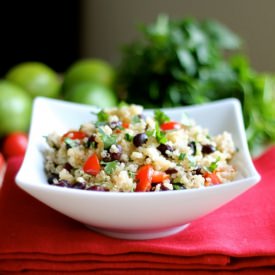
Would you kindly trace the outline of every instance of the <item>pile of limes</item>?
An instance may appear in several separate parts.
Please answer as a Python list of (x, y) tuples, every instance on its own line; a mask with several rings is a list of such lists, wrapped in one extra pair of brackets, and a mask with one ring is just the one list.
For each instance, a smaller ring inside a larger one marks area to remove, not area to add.
[(64, 96), (64, 99), (75, 102), (87, 104), (95, 105), (99, 107), (110, 107), (115, 106), (117, 102), (117, 98), (114, 91), (115, 75), (115, 70), (110, 64), (105, 61), (98, 59), (84, 59), (76, 62), (72, 64), (64, 74), (64, 79), (62, 87), (62, 92)]
[(12, 67), (5, 76), (0, 79), (0, 138), (14, 132), (27, 132), (29, 128), (33, 99), (37, 96), (41, 96), (61, 99), (86, 104), (95, 105), (99, 107), (108, 107), (117, 105), (117, 97), (114, 91), (115, 71), (112, 65), (105, 61), (100, 59), (91, 58), (76, 61), (61, 75), (45, 64), (40, 62), (23, 62)]

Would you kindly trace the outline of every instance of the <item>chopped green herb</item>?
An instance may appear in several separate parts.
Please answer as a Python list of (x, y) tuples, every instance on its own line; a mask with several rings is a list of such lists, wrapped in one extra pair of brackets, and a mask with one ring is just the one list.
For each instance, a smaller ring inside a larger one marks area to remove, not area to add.
[(133, 116), (133, 117), (131, 121), (133, 124), (139, 123), (141, 120), (142, 119), (138, 116), (137, 115)]
[(132, 171), (128, 171), (128, 176), (131, 178), (135, 178), (136, 173)]
[(154, 136), (155, 134), (155, 130), (148, 130), (145, 132), (148, 137)]
[(171, 121), (170, 120), (170, 119), (163, 111), (159, 110), (155, 110), (154, 113), (154, 118), (160, 125), (164, 123), (165, 122)]
[(118, 138), (114, 135), (107, 135), (100, 127), (98, 130), (102, 139), (102, 140), (104, 144), (104, 149), (107, 149), (108, 150), (112, 145), (116, 143), (116, 138)]
[(65, 138), (64, 141), (67, 147), (70, 148), (76, 147), (78, 144), (79, 143), (75, 140), (73, 140), (69, 138)]
[(185, 153), (180, 153), (179, 157), (177, 158), (180, 160), (184, 160), (184, 159), (186, 155)]
[(134, 140), (133, 139), (134, 137), (128, 133), (126, 133), (125, 136), (125, 140), (130, 142)]
[(207, 167), (207, 170), (211, 172), (215, 171), (218, 165), (218, 163), (220, 159), (220, 157), (216, 157), (218, 158), (213, 162), (211, 163), (209, 167)]
[(182, 190), (186, 189), (185, 186), (179, 183), (180, 184), (173, 184), (173, 190)]
[(155, 133), (157, 141), (161, 144), (165, 144), (167, 141), (167, 140), (165, 132), (161, 131), (158, 123), (156, 123), (156, 128)]
[(99, 122), (107, 122), (109, 117), (109, 115), (103, 110), (99, 111), (97, 114), (97, 118)]
[(109, 175), (113, 173), (115, 170), (117, 166), (118, 162), (116, 161), (110, 161), (112, 162), (108, 162), (104, 168), (105, 173)]

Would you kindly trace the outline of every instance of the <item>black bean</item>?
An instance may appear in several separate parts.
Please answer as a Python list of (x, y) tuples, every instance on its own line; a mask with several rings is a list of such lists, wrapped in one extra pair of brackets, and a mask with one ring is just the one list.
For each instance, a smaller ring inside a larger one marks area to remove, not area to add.
[(197, 167), (197, 168), (192, 170), (192, 174), (195, 175), (202, 175), (203, 173), (201, 167)]
[(117, 149), (117, 152), (110, 152), (110, 157), (112, 161), (115, 160), (120, 160), (122, 153), (122, 149), (121, 145), (116, 145)]
[(205, 154), (210, 154), (214, 152), (215, 152), (216, 149), (215, 146), (214, 146), (211, 144), (204, 144), (206, 145), (202, 145), (202, 153)]
[(58, 182), (58, 175), (57, 174), (53, 174), (49, 176), (47, 180), (48, 183), (50, 184), (54, 184)]
[(148, 136), (144, 133), (138, 133), (140, 134), (135, 135), (133, 139), (133, 144), (137, 147), (141, 146), (145, 143), (147, 142), (148, 138)]
[(76, 189), (85, 189), (86, 185), (84, 182), (76, 182), (72, 187)]
[(91, 186), (85, 190), (96, 191), (101, 191), (105, 192), (110, 191), (108, 189), (103, 187), (104, 186), (98, 185), (95, 185)]
[(196, 147), (196, 142), (194, 141), (192, 141), (188, 143), (188, 145), (191, 149), (192, 153), (190, 154), (195, 155), (196, 155), (197, 148)]
[(116, 160), (120, 160), (122, 153), (122, 149), (121, 145), (116, 145), (117, 149), (117, 152), (111, 152), (108, 150), (106, 154), (103, 158), (102, 160), (105, 162), (110, 162)]
[(53, 184), (56, 186), (63, 187), (71, 187), (71, 184), (66, 180), (59, 180), (58, 183)]
[(64, 164), (64, 169), (66, 169), (69, 173), (73, 168), (73, 166), (69, 163), (68, 162)]
[(89, 137), (87, 141), (86, 147), (89, 148), (92, 146), (93, 148), (97, 148), (97, 142), (95, 141), (96, 137), (96, 136), (97, 135), (93, 134), (90, 136)]
[(173, 152), (173, 149), (170, 145), (166, 144), (160, 144), (157, 148), (161, 153), (163, 156), (168, 157), (167, 152), (168, 151)]
[(162, 184), (160, 188), (161, 191), (169, 191), (170, 189), (164, 185)]
[(168, 168), (165, 172), (165, 173), (170, 175), (173, 174), (177, 173), (179, 171), (175, 168)]

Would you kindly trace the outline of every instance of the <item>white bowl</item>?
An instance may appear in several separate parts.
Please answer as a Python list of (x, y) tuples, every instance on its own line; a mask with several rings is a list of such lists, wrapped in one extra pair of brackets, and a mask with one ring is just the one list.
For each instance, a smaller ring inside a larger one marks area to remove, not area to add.
[[(157, 238), (175, 234), (187, 226), (190, 222), (211, 212), (227, 203), (254, 185), (260, 180), (260, 176), (255, 169), (248, 150), (240, 104), (236, 99), (226, 99), (202, 105), (165, 109), (165, 112), (173, 119), (179, 120), (183, 111), (196, 121), (200, 125), (209, 129), (211, 134), (218, 134), (225, 130), (231, 132), (234, 141), (239, 150), (234, 159), (234, 164), (238, 171), (238, 178), (233, 182), (205, 188), (174, 191), (134, 193), (102, 192), (80, 190), (56, 187), (48, 184), (43, 165), (44, 161), (42, 152), (48, 147), (44, 137), (56, 130), (61, 133), (72, 128), (78, 128), (82, 123), (94, 120), (91, 111), (97, 112), (98, 108), (40, 97), (35, 99), (27, 151), (22, 165), (16, 177), (16, 183), (23, 189), (31, 195), (47, 205), (101, 233), (114, 237), (129, 239), (146, 239)], [(149, 110), (145, 112), (153, 112)]]

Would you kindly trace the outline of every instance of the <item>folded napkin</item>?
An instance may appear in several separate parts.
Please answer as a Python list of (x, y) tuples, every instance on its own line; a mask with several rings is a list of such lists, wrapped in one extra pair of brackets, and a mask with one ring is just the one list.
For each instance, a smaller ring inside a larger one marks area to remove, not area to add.
[(94, 273), (105, 274), (174, 274), (213, 274), (214, 270), (220, 274), (240, 273), (251, 274), (274, 274), (275, 269), (275, 146), (253, 161), (262, 177), (261, 182), (251, 189), (226, 205), (206, 216), (191, 223), (188, 228), (175, 235), (164, 238), (143, 241), (121, 240), (105, 236), (87, 229), (84, 225), (65, 216), (46, 206), (17, 187), (14, 178), (22, 162), (22, 158), (14, 158), (9, 161), (0, 194), (0, 274), (24, 272), (34, 274), (61, 274), (65, 273), (78, 274)]

